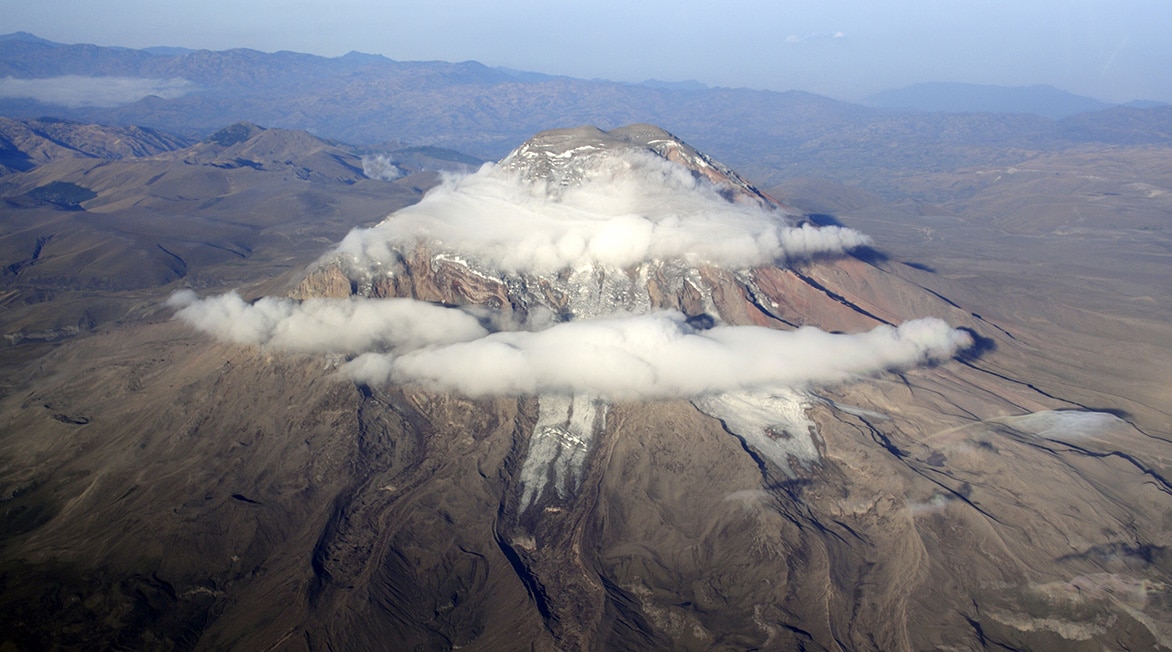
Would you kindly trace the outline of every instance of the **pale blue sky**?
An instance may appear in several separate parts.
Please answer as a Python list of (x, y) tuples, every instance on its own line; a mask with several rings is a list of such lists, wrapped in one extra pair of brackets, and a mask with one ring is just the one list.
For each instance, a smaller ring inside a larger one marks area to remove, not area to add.
[(711, 85), (804, 90), (854, 100), (876, 91), (924, 81), (953, 81), (1017, 86), (1042, 83), (1109, 101), (1148, 99), (1172, 101), (1172, 2), (1165, 0), (829, 0), (814, 2), (755, 0), (702, 1), (532, 0), (469, 1), (271, 0), (0, 0), (0, 33), (24, 30), (55, 41), (138, 47), (169, 45), (217, 50), (243, 46), (265, 51), (291, 50), (335, 57), (351, 50), (382, 54), (397, 60), (477, 60), (487, 64), (557, 74), (624, 81), (695, 79)]

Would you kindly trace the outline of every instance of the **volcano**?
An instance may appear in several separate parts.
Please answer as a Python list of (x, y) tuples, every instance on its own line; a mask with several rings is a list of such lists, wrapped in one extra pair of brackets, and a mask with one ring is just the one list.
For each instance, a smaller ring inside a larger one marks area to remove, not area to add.
[(177, 319), (103, 336), (84, 350), (66, 346), (41, 363), (60, 370), (21, 396), (9, 428), (48, 433), (12, 452), (10, 499), (22, 509), (5, 552), (5, 608), (30, 642), (203, 648), (362, 649), (1079, 649), (1172, 647), (1169, 537), (1172, 488), (1162, 469), (1168, 444), (1128, 419), (1043, 390), (1044, 368), (1024, 377), (1016, 361), (1038, 357), (1012, 331), (948, 299), (948, 280), (888, 258), (857, 230), (817, 224), (660, 128), (636, 125), (607, 132), (589, 127), (543, 132), (477, 173), (447, 178), (417, 203), (343, 239), (279, 297), (172, 295)]

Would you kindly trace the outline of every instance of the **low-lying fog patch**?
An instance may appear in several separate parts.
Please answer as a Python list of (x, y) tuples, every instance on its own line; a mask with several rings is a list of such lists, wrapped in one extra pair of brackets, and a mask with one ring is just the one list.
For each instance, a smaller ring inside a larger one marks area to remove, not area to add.
[(111, 108), (132, 103), (151, 95), (166, 99), (175, 99), (194, 91), (197, 87), (193, 82), (180, 78), (161, 79), (153, 78), (99, 77), (70, 75), (51, 78), (21, 79), (10, 77), (0, 78), (0, 97), (32, 100), (43, 103), (65, 106), (70, 108), (87, 107)]

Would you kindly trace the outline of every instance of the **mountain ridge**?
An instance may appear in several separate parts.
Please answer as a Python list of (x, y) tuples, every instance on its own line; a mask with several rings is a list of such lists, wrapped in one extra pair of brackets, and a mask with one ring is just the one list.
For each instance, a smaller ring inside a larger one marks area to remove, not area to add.
[[(595, 124), (607, 129), (636, 122), (655, 122), (733, 165), (763, 186), (791, 175), (813, 173), (887, 194), (887, 175), (875, 175), (874, 169), (931, 170), (933, 166), (978, 165), (992, 159), (1011, 162), (1010, 147), (1022, 152), (1055, 151), (1081, 142), (1130, 143), (1169, 131), (1167, 115), (1158, 110), (1126, 117), (1112, 110), (1083, 114), (1057, 121), (1026, 114), (932, 114), (897, 112), (841, 102), (806, 93), (717, 88), (668, 88), (525, 74), (488, 68), (474, 62), (398, 62), (375, 56), (325, 58), (307, 55), (236, 50), (221, 52), (199, 51), (172, 57), (69, 45), (49, 57), (32, 45), (11, 42), (0, 58), (0, 76), (121, 75), (150, 80), (191, 79), (191, 85), (168, 85), (169, 100), (153, 96), (110, 108), (90, 107), (66, 108), (13, 97), (0, 101), (0, 112), (17, 118), (56, 115), (85, 122), (146, 125), (197, 140), (240, 120), (288, 129), (304, 129), (327, 138), (360, 144), (391, 141), (456, 149), (484, 159), (497, 159), (530, 134), (548, 128)], [(19, 46), (35, 50), (24, 57), (13, 52)], [(84, 56), (70, 65), (70, 52)]]
[(1065, 91), (1043, 84), (1013, 87), (949, 82), (928, 82), (880, 92), (863, 99), (865, 105), (887, 108), (950, 112), (1027, 113), (1058, 119), (1080, 114), (1104, 110), (1116, 105)]

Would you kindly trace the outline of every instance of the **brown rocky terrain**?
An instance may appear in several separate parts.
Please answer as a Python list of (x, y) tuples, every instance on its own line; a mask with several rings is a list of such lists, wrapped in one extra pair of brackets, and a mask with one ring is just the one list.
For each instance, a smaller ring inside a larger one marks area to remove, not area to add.
[(24, 171), (0, 177), (0, 261), (3, 285), (0, 301), (6, 312), (1, 328), (8, 342), (51, 342), (109, 324), (154, 314), (160, 289), (178, 282), (194, 288), (228, 288), (267, 282), (299, 271), (352, 227), (378, 220), (392, 209), (415, 201), (437, 178), (432, 170), (467, 164), (442, 161), (403, 163), (394, 182), (365, 176), (363, 153), (298, 132), (266, 129), (244, 124), (227, 128), (192, 146), (179, 139), (152, 134), (139, 141), (134, 129), (7, 121), (22, 159), (36, 163)]
[(139, 127), (111, 127), (78, 123), (47, 118), (18, 120), (0, 116), (0, 172), (25, 171), (37, 165), (64, 158), (103, 159), (107, 160), (149, 156), (190, 145), (190, 141), (166, 133)]
[[(1166, 236), (1159, 224), (1162, 181), (1138, 165), (1093, 186), (1106, 202), (1152, 211), (1124, 226), (1104, 225), (1102, 213), (1088, 212), (1073, 233), (1052, 198), (1068, 196), (1052, 168), (1082, 169), (1104, 157), (1039, 159), (1026, 191), (998, 182), (969, 193), (948, 189), (991, 177), (974, 171), (902, 181), (938, 194), (939, 204), (890, 204), (873, 194), (812, 179), (761, 192), (709, 159), (664, 154), (695, 151), (662, 131), (639, 129), (540, 136), (525, 146), (551, 161), (583, 144), (665, 158), (729, 198), (752, 197), (780, 220), (838, 222), (870, 233), (874, 248), (745, 267), (653, 263), (589, 272), (602, 292), (579, 296), (573, 274), (492, 270), (421, 239), (376, 273), (331, 254), (319, 260), (350, 226), (364, 225), (416, 198), (411, 183), (298, 175), (260, 155), (255, 165), (217, 166), (242, 154), (179, 153), (126, 165), (43, 167), (3, 193), (17, 198), (53, 179), (90, 189), (81, 211), (11, 206), (5, 214), (74, 221), (108, 216), (134, 235), (124, 253), (94, 267), (128, 285), (139, 311), (104, 323), (93, 335), (12, 358), (0, 402), (1, 594), (5, 641), (19, 648), (78, 647), (289, 649), (345, 648), (494, 649), (1146, 649), (1171, 647), (1172, 399), (1168, 394)], [(935, 316), (968, 333), (974, 344), (954, 358), (791, 392), (785, 388), (651, 400), (568, 398), (539, 394), (469, 396), (419, 383), (363, 384), (340, 375), (352, 357), (216, 341), (175, 320), (161, 304), (171, 289), (187, 286), (205, 293), (238, 286), (250, 301), (264, 294), (377, 302), (397, 297), (491, 309), (498, 324), (523, 322), (546, 310), (574, 322), (603, 307), (666, 308), (728, 326), (856, 332)], [(146, 236), (183, 258), (189, 271), (168, 277), (164, 262), (116, 265), (131, 252), (150, 249)], [(54, 234), (22, 274), (52, 288), (49, 252), (67, 236)], [(135, 210), (201, 216), (155, 231)], [(1031, 207), (1050, 207), (1053, 222), (1021, 221)], [(29, 291), (9, 284), (7, 306), (15, 308)], [(6, 333), (21, 331), (19, 309), (5, 313)], [(79, 270), (85, 246), (59, 254)], [(1115, 192), (1120, 184), (1155, 188), (1142, 196)], [(813, 215), (805, 218), (771, 202), (771, 194)], [(45, 301), (65, 312), (67, 290)], [(765, 428), (744, 427), (768, 407)]]

